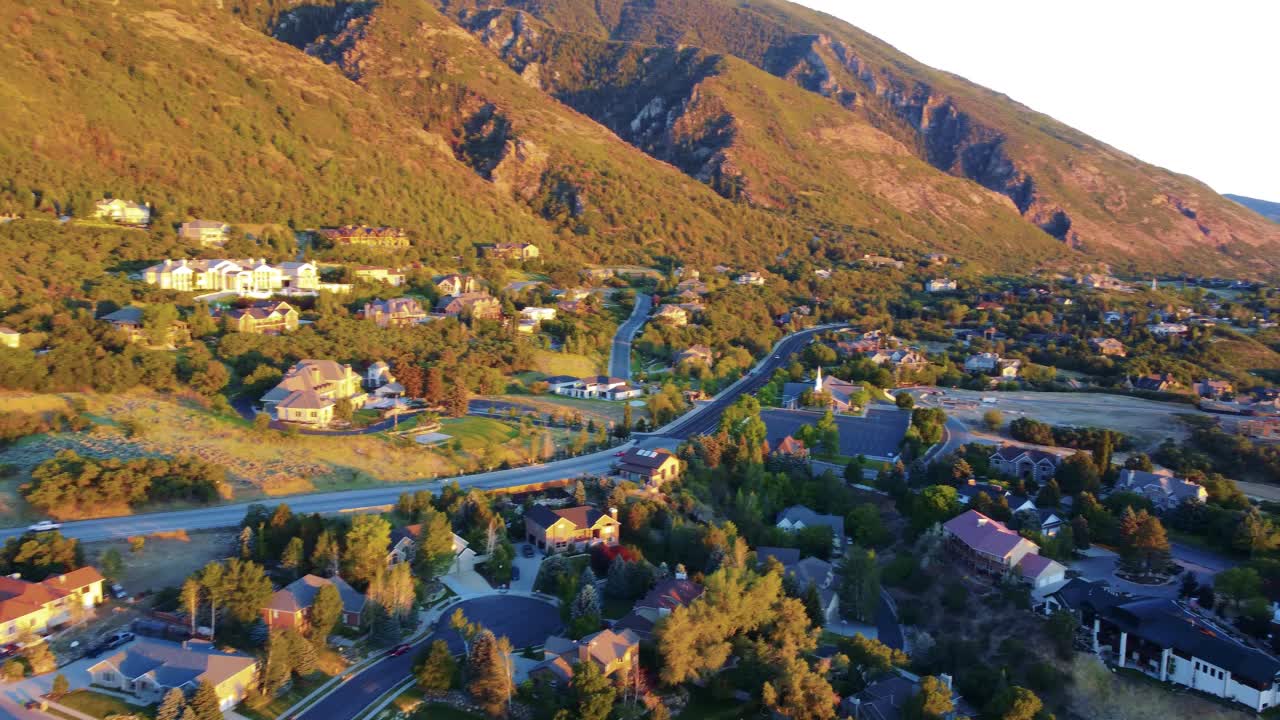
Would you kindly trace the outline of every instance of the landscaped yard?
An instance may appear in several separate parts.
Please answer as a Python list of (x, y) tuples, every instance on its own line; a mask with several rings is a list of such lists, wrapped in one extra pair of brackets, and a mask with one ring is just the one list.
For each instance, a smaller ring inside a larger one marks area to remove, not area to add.
[(473, 450), (504, 443), (517, 437), (519, 433), (515, 427), (496, 420), (474, 417), (442, 420), (440, 432), (461, 441), (464, 450)]
[(125, 715), (134, 714), (143, 718), (154, 718), (154, 708), (133, 705), (113, 696), (89, 690), (76, 690), (60, 698), (58, 702), (63, 705), (95, 718), (103, 718), (113, 715)]
[(546, 376), (565, 375), (580, 377), (598, 374), (603, 366), (602, 362), (581, 354), (565, 353), (546, 350), (536, 350), (534, 356), (534, 367)]

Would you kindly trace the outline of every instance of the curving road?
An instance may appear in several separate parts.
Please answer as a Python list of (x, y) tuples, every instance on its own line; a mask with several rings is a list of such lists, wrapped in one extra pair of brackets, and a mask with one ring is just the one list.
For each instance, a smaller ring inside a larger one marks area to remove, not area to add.
[[(444, 483), (456, 481), (464, 488), (497, 489), (549, 481), (586, 474), (605, 474), (613, 467), (618, 447), (601, 452), (535, 466), (435, 479), (421, 482), (381, 485), (375, 488), (263, 498), (254, 502), (285, 502), (294, 512), (327, 514), (359, 511), (393, 505), (401, 493), (422, 490), (438, 491)], [(791, 354), (803, 348), (814, 334), (844, 325), (834, 324), (803, 330), (786, 337), (749, 373), (712, 399), (654, 433), (639, 435), (624, 447), (673, 449), (680, 441), (715, 429), (724, 410), (743, 394), (757, 392)], [(187, 510), (151, 513), (64, 523), (61, 530), (64, 535), (86, 541), (94, 541), (181, 530), (193, 531), (235, 526), (240, 523), (250, 502)], [(21, 535), (26, 528), (0, 529), (0, 540)]]
[(610, 376), (630, 381), (631, 365), (631, 344), (636, 334), (646, 321), (652, 306), (652, 297), (646, 293), (637, 293), (633, 310), (631, 315), (618, 329), (612, 342), (608, 370)]

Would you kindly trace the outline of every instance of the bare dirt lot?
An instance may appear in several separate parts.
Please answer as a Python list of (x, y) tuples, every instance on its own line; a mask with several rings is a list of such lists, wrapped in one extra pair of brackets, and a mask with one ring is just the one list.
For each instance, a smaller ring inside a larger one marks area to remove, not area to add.
[(233, 530), (222, 530), (147, 536), (141, 553), (133, 553), (126, 540), (84, 543), (86, 561), (95, 566), (100, 565), (101, 555), (111, 548), (120, 553), (124, 563), (124, 572), (120, 582), (132, 596), (145, 591), (153, 592), (165, 587), (178, 586), (193, 572), (211, 561), (225, 558), (235, 546), (236, 534)]
[[(975, 431), (981, 429), (983, 413), (993, 409), (1002, 412), (1006, 423), (1017, 418), (1028, 417), (1054, 425), (1082, 427), (1103, 427), (1123, 432), (1133, 437), (1138, 450), (1150, 450), (1166, 438), (1184, 439), (1187, 434), (1185, 426), (1177, 417), (1184, 414), (1204, 414), (1192, 406), (1178, 403), (1159, 402), (1124, 396), (1095, 393), (1063, 393), (976, 391), (945, 389), (942, 397), (943, 405), (949, 416), (954, 417)], [(982, 404), (982, 398), (996, 398), (995, 404)]]

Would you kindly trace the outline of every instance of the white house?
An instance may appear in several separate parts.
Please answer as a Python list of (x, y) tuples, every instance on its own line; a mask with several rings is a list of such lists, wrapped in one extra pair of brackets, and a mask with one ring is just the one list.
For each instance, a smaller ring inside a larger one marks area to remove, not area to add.
[(949, 278), (935, 278), (926, 282), (925, 287), (926, 291), (930, 293), (938, 293), (955, 291), (957, 288), (957, 282)]

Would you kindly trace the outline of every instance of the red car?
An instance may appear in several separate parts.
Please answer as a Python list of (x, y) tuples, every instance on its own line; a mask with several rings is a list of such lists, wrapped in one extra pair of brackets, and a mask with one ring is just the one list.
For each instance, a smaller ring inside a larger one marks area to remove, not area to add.
[(388, 653), (389, 656), (396, 657), (406, 654), (412, 647), (409, 643), (402, 643), (392, 648)]
[(624, 451), (619, 451), (614, 454), (616, 457), (620, 457), (625, 455), (627, 453)]

